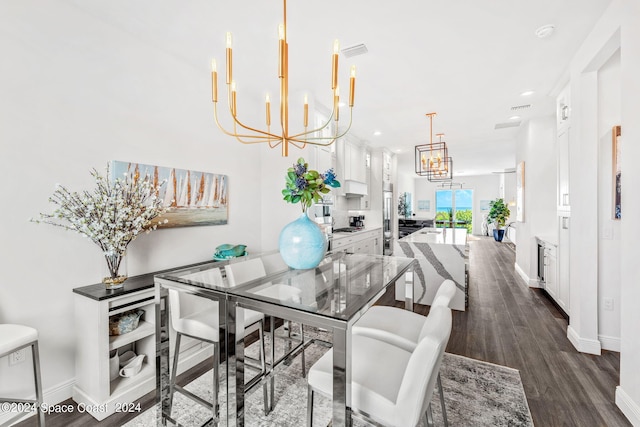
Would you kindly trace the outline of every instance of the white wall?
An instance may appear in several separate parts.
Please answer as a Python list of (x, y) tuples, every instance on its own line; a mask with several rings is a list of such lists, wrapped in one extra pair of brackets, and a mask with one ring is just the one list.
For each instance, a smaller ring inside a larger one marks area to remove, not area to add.
[[(67, 1), (3, 2), (0, 12), (2, 62), (0, 66), (0, 131), (3, 208), (0, 215), (0, 268), (4, 274), (0, 283), (0, 323), (17, 323), (35, 327), (40, 333), (42, 376), (48, 404), (69, 397), (74, 376), (74, 350), (77, 338), (74, 333), (72, 288), (99, 283), (103, 260), (98, 249), (87, 240), (53, 227), (28, 222), (29, 218), (52, 209), (47, 200), (58, 181), (76, 191), (92, 187), (90, 168), (104, 169), (108, 160), (115, 159), (229, 174), (229, 225), (158, 230), (142, 237), (130, 246), (129, 275), (134, 275), (208, 259), (221, 243), (245, 243), (252, 250), (261, 250), (261, 223), (254, 218), (262, 216), (260, 182), (272, 178), (261, 171), (260, 156), (254, 147), (246, 147), (223, 136), (212, 122), (208, 60), (211, 52), (202, 49), (200, 62), (184, 58), (175, 35), (199, 23), (195, 20), (168, 22), (156, 21), (157, 29), (140, 29), (154, 34), (148, 38), (121, 31)], [(18, 381), (29, 368), (28, 362), (9, 369), (6, 359), (0, 361), (0, 396), (8, 389), (30, 391), (29, 375)], [(214, 13), (214, 5), (199, 4), (203, 15)], [(187, 6), (175, 3), (176, 16)], [(213, 39), (216, 29), (205, 27)], [(153, 15), (154, 7), (145, 12)]]
[(570, 142), (572, 146), (571, 157), (572, 228), (571, 241), (571, 326), (579, 339), (597, 340), (598, 320), (598, 296), (597, 271), (604, 266), (598, 265), (598, 235), (592, 224), (598, 224), (598, 183), (593, 171), (597, 169), (599, 148), (605, 120), (599, 121), (597, 78), (592, 75), (607, 63), (616, 50), (620, 48), (620, 115), (624, 141), (633, 141), (622, 146), (623, 194), (623, 212), (629, 213), (620, 220), (620, 278), (621, 348), (620, 385), (616, 390), (616, 403), (635, 427), (640, 425), (640, 372), (637, 367), (640, 356), (640, 312), (639, 308), (640, 293), (638, 269), (640, 224), (635, 213), (640, 212), (640, 198), (632, 197), (640, 180), (640, 169), (636, 166), (640, 158), (640, 145), (634, 142), (640, 140), (640, 87), (637, 82), (640, 71), (640, 58), (637, 54), (640, 50), (640, 3), (634, 0), (614, 0), (576, 54), (571, 63), (571, 92), (573, 108), (572, 128), (576, 127)]
[[(462, 189), (473, 189), (473, 210), (472, 233), (480, 236), (482, 229), (482, 215), (489, 212), (480, 212), (480, 200), (493, 200), (499, 197), (501, 175), (493, 174), (491, 175), (465, 176), (457, 178), (453, 181), (462, 183)], [(425, 213), (414, 209), (415, 219), (431, 219), (435, 218), (436, 212), (436, 201), (435, 196), (437, 190), (442, 190), (443, 188), (438, 186), (439, 183), (431, 182), (425, 177), (415, 177), (414, 182), (415, 195), (413, 195), (414, 205), (417, 209), (417, 200), (430, 200), (430, 211)], [(513, 210), (511, 218), (508, 222), (515, 218), (515, 210)]]
[(516, 269), (530, 285), (537, 285), (537, 249), (536, 236), (557, 236), (556, 221), (556, 185), (557, 175), (555, 133), (555, 117), (549, 116), (544, 118), (533, 119), (523, 124), (517, 136), (516, 162), (525, 161), (524, 192), (524, 221), (516, 223), (517, 237)]
[[(612, 127), (620, 124), (621, 91), (620, 82), (620, 51), (617, 51), (598, 71), (599, 156), (598, 169), (598, 230), (600, 230), (598, 245), (598, 334), (603, 349), (620, 351), (620, 220), (612, 220), (613, 210), (613, 193), (614, 183), (612, 169)], [(610, 299), (614, 302), (612, 309), (605, 309), (605, 299)]]

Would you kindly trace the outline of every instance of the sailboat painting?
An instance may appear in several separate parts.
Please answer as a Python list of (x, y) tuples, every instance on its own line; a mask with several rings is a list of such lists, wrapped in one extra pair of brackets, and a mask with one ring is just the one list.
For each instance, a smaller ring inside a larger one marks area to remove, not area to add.
[(197, 171), (119, 161), (112, 161), (111, 168), (113, 178), (127, 176), (133, 179), (143, 179), (148, 175), (157, 189), (157, 195), (169, 209), (162, 217), (168, 221), (158, 227), (162, 228), (209, 225), (222, 225), (228, 223), (228, 176), (224, 175)]

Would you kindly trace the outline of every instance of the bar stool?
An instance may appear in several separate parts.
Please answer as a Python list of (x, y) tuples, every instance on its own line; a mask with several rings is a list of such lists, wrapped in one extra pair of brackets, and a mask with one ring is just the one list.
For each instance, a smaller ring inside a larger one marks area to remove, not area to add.
[[(31, 347), (32, 353), (34, 377), (34, 383), (36, 395), (36, 399), (17, 399), (0, 397), (0, 402), (7, 403), (22, 403), (37, 404), (38, 420), (40, 426), (45, 426), (45, 419), (44, 414), (41, 409), (43, 402), (43, 394), (41, 381), (38, 344), (38, 333), (36, 329), (27, 326), (12, 324), (0, 324), (0, 358), (27, 347)], [(24, 412), (20, 411), (18, 415), (9, 420), (8, 424), (24, 415)]]

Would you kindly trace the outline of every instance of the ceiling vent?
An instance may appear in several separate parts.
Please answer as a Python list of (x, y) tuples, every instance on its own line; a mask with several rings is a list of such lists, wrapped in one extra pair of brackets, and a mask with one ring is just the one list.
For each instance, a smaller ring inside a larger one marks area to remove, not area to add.
[(525, 104), (521, 105), (513, 106), (511, 108), (512, 111), (515, 111), (527, 109), (531, 107), (531, 104)]
[(351, 46), (342, 49), (341, 51), (345, 57), (349, 58), (352, 57), (364, 54), (366, 54), (368, 51), (367, 47), (363, 44), (359, 44)]
[(516, 127), (520, 126), (521, 122), (522, 121), (515, 121), (513, 122), (499, 123), (495, 125), (494, 129), (496, 130), (500, 129)]

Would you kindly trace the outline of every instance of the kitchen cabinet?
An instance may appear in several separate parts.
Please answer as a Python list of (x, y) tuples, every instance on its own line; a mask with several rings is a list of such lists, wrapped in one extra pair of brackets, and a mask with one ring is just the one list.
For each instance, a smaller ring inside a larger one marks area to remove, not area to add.
[(383, 183), (388, 184), (390, 184), (392, 181), (391, 154), (390, 154), (385, 151), (383, 151), (382, 156), (383, 167), (382, 178)]
[[(133, 402), (156, 388), (156, 308), (153, 275), (145, 275), (128, 279), (123, 291), (110, 292), (105, 290), (102, 284), (82, 287), (74, 289), (74, 326), (76, 331), (75, 380), (72, 397), (75, 402), (86, 405), (87, 412), (99, 421), (114, 413), (132, 410)], [(196, 340), (190, 340), (181, 345), (179, 373), (194, 366), (213, 354), (211, 346)], [(119, 315), (133, 310), (142, 312), (137, 328), (120, 335), (109, 335), (109, 323)], [(118, 359), (113, 355), (117, 352), (120, 356), (129, 351), (145, 356), (140, 371), (133, 376), (123, 377), (117, 374), (120, 368)], [(162, 326), (163, 333), (175, 333), (166, 325)], [(162, 310), (167, 308), (166, 298), (162, 298), (160, 306)]]
[(567, 315), (570, 315), (570, 291), (569, 268), (570, 255), (569, 240), (570, 217), (568, 211), (558, 217), (558, 228), (559, 232), (558, 237), (557, 267), (558, 291), (558, 295), (557, 302)]
[(556, 101), (557, 107), (557, 170), (558, 174), (557, 191), (557, 199), (558, 210), (570, 210), (570, 178), (569, 162), (571, 125), (570, 120), (570, 94), (568, 85), (558, 96)]
[(550, 239), (544, 239), (538, 238), (538, 245), (542, 248), (538, 255), (543, 257), (542, 261), (543, 269), (542, 275), (539, 282), (546, 292), (563, 312), (567, 317), (569, 314), (569, 291), (568, 268), (564, 269), (560, 268), (560, 264), (568, 261), (568, 254), (561, 245), (566, 236), (561, 233), (557, 242)]
[(335, 233), (333, 236), (332, 247), (332, 251), (343, 251), (349, 253), (374, 254), (382, 255), (382, 228), (376, 228), (376, 229), (351, 233)]
[(329, 146), (315, 146), (315, 160), (316, 166), (311, 168), (316, 169), (318, 172), (323, 173), (332, 168), (336, 169), (335, 168), (335, 157), (334, 146), (333, 145)]
[(544, 288), (547, 292), (554, 300), (558, 301), (558, 292), (557, 269), (557, 264), (556, 247), (552, 245), (546, 245), (544, 249)]

